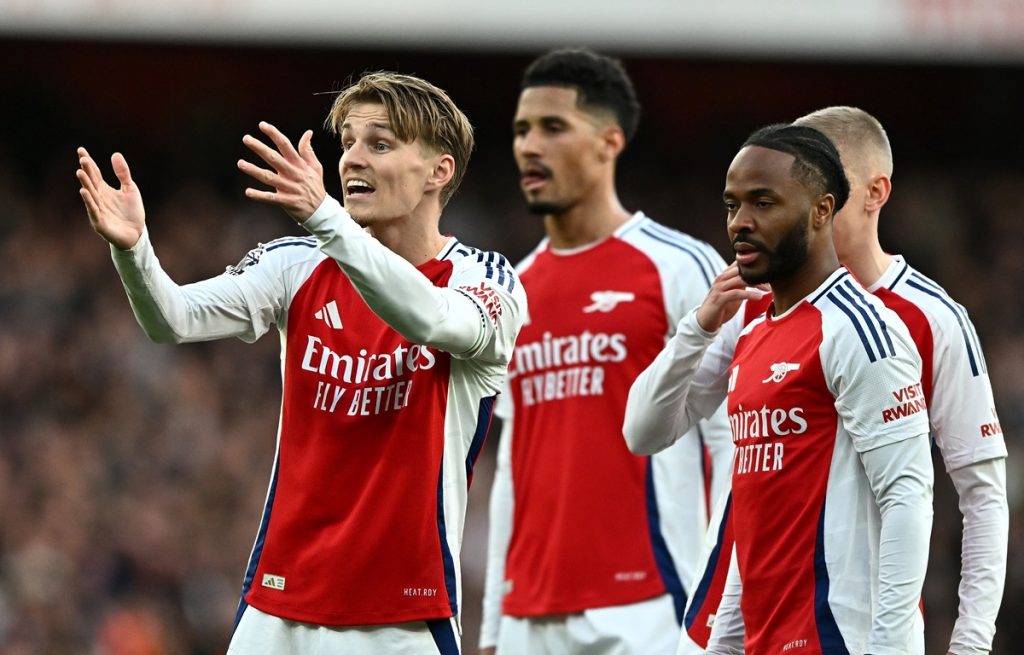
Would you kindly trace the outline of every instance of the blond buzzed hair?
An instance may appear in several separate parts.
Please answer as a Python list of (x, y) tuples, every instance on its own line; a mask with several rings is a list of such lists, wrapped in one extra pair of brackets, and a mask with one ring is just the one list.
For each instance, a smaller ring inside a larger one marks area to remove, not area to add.
[(874, 167), (888, 177), (892, 177), (893, 167), (893, 157), (888, 137), (882, 125), (874, 116), (859, 108), (848, 106), (831, 106), (808, 114), (796, 120), (794, 124), (815, 128), (826, 135), (839, 150), (845, 166), (853, 169), (854, 174), (861, 178), (865, 173), (865, 169)]
[(339, 135), (347, 116), (355, 105), (365, 103), (381, 104), (388, 115), (391, 129), (401, 142), (410, 143), (417, 140), (434, 152), (452, 155), (455, 164), (452, 178), (441, 191), (440, 200), (443, 208), (460, 185), (474, 146), (473, 127), (466, 116), (443, 90), (418, 77), (386, 71), (379, 71), (366, 74), (338, 94), (325, 121), (325, 126), (333, 135)]

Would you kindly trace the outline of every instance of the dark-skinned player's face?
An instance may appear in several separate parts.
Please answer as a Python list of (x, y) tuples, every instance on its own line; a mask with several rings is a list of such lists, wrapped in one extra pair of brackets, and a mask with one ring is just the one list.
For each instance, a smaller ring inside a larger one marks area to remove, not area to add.
[(803, 183), (793, 177), (792, 170), (795, 159), (792, 155), (763, 147), (747, 146), (737, 154), (728, 170), (723, 198), (727, 213), (727, 226), (742, 279), (749, 285), (768, 283), (789, 278), (805, 265), (808, 258), (809, 221), (816, 197)]

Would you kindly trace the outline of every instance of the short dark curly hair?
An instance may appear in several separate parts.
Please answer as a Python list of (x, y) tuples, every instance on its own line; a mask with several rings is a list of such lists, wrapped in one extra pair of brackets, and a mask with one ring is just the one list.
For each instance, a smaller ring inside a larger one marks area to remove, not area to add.
[(835, 200), (833, 215), (839, 212), (849, 197), (849, 184), (838, 150), (829, 138), (819, 130), (802, 125), (780, 124), (766, 126), (757, 130), (749, 136), (743, 146), (758, 146), (790, 154), (795, 158), (792, 169), (793, 177), (815, 192), (832, 194)]
[(576, 89), (578, 96), (577, 102), (579, 107), (611, 111), (622, 129), (628, 143), (635, 134), (639, 123), (640, 105), (632, 82), (620, 61), (585, 48), (564, 48), (551, 51), (534, 60), (524, 72), (521, 89), (539, 86), (556, 86)]

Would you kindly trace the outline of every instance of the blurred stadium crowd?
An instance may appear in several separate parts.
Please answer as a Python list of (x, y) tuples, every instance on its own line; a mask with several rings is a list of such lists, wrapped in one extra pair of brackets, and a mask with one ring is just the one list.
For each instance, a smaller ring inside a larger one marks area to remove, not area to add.
[[(280, 396), (279, 345), (269, 334), (252, 347), (236, 341), (174, 347), (151, 345), (135, 323), (103, 243), (91, 232), (76, 193), (74, 145), (85, 145), (103, 163), (115, 147), (125, 152), (144, 197), (157, 253), (176, 281), (185, 282), (216, 274), (256, 244), (296, 230), (284, 216), (245, 201), (234, 168), (242, 133), (261, 118), (314, 127), (328, 101), (309, 96), (365, 68), (395, 68), (418, 73), (448, 89), (478, 126), (478, 150), (463, 187), (447, 211), (441, 226), (471, 244), (521, 258), (541, 235), (538, 219), (525, 213), (517, 191), (508, 132), (523, 58), (398, 54), (360, 59), (350, 53), (206, 51), (62, 44), (0, 43), (0, 79), (5, 87), (0, 130), (0, 609), (0, 653), (12, 655), (203, 655), (224, 652), (247, 558), (257, 526), (271, 467)], [(1020, 192), (1024, 185), (1019, 134), (1010, 135), (1009, 116), (989, 104), (1024, 97), (1021, 69), (986, 71), (917, 69), (912, 84), (891, 68), (860, 69), (716, 62), (694, 64), (627, 60), (646, 110), (639, 140), (625, 156), (621, 187), (628, 205), (727, 250), (719, 194), (728, 156), (750, 129), (830, 104), (861, 104), (886, 122), (897, 155), (893, 198), (882, 214), (883, 243), (941, 283), (970, 310), (982, 340), (1010, 453), (1008, 472), (1011, 518), (1009, 571), (994, 653), (1015, 653), (1024, 636), (1024, 565), (1014, 554), (1024, 551), (1024, 460), (1018, 438), (1024, 428), (1024, 266)], [(944, 652), (956, 610), (960, 518), (949, 479), (937, 475), (935, 529), (924, 599), (930, 652)], [(494, 429), (473, 486), (465, 539), (464, 653), (475, 653), (486, 536), (486, 503), (497, 435)], [(877, 69), (889, 72), (876, 96), (856, 90)], [(335, 147), (320, 136), (314, 144), (331, 171)], [(486, 71), (494, 90), (473, 95), (473, 78)], [(942, 96), (949, 101), (926, 118), (921, 108)], [(723, 79), (736, 79), (747, 87), (730, 92)], [(736, 107), (741, 99), (761, 101), (757, 107)], [(899, 103), (887, 94), (904, 86)]]

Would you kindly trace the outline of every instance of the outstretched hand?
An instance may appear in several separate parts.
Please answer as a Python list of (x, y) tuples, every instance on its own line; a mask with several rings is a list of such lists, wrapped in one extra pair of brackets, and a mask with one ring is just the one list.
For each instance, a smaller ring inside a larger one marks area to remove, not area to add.
[(744, 300), (760, 300), (768, 290), (760, 287), (748, 287), (740, 276), (737, 263), (733, 262), (722, 271), (713, 282), (703, 302), (698, 309), (696, 318), (701, 328), (708, 332), (715, 332), (736, 314)]
[(98, 166), (84, 148), (80, 147), (77, 151), (80, 166), (75, 175), (81, 184), (80, 195), (85, 205), (93, 229), (106, 240), (119, 249), (128, 250), (137, 243), (143, 232), (145, 223), (145, 213), (140, 192), (132, 180), (128, 164), (120, 153), (113, 154), (111, 161), (115, 175), (120, 183), (120, 189), (115, 189), (106, 183)]
[(244, 160), (238, 160), (238, 168), (257, 181), (275, 189), (271, 192), (247, 187), (245, 194), (250, 199), (279, 206), (301, 225), (315, 212), (326, 196), (323, 180), (323, 168), (312, 148), (311, 141), (313, 133), (309, 129), (300, 137), (297, 150), (292, 144), (277, 128), (267, 122), (260, 122), (259, 129), (273, 141), (276, 150), (250, 135), (243, 136), (243, 144), (274, 170), (265, 169)]

